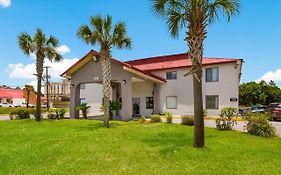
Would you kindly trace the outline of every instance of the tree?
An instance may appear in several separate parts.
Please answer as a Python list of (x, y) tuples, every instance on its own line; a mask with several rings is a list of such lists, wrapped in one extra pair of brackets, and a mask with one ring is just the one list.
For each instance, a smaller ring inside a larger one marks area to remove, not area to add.
[(37, 83), (36, 104), (36, 108), (35, 117), (36, 121), (40, 121), (41, 117), (41, 87), (44, 61), (46, 57), (47, 58), (51, 61), (55, 61), (57, 62), (62, 60), (63, 59), (61, 55), (57, 52), (57, 48), (59, 43), (57, 38), (51, 35), (51, 36), (47, 38), (45, 34), (43, 33), (41, 29), (38, 28), (33, 38), (27, 33), (23, 32), (18, 37), (18, 42), (19, 46), (25, 55), (31, 56), (29, 55), (34, 54), (35, 54), (36, 58), (36, 69)]
[(274, 102), (280, 102), (281, 100), (281, 89), (272, 81), (271, 81), (267, 83), (264, 81), (262, 81), (258, 83), (256, 82), (252, 82), (242, 83), (239, 87), (239, 104), (245, 106), (249, 106), (261, 104), (263, 105), (267, 105)]
[(214, 21), (219, 18), (219, 12), (221, 12), (227, 16), (228, 22), (232, 15), (239, 13), (239, 0), (170, 0), (152, 0), (153, 2), (152, 7), (154, 12), (165, 19), (172, 37), (177, 38), (180, 29), (184, 29), (187, 30), (185, 40), (187, 43), (189, 48), (188, 57), (187, 59), (191, 59), (192, 63), (192, 68), (186, 75), (193, 75), (194, 106), (194, 114), (195, 118), (194, 133), (194, 138), (193, 147), (204, 147), (204, 125), (203, 110), (202, 87), (202, 60), (204, 48), (203, 47), (204, 41), (207, 36), (207, 26)]
[(34, 92), (34, 87), (31, 85), (25, 85), (25, 90), (27, 94), (26, 104), (26, 108), (30, 107), (29, 106), (30, 96), (30, 92)]
[(103, 88), (104, 108), (104, 127), (109, 127), (109, 111), (110, 103), (111, 81), (111, 70), (110, 65), (111, 53), (111, 48), (115, 46), (119, 49), (128, 48), (126, 49), (131, 49), (131, 42), (132, 44), (131, 38), (127, 37), (126, 27), (124, 22), (118, 22), (113, 28), (112, 23), (112, 17), (107, 15), (105, 19), (100, 16), (94, 16), (90, 18), (90, 22), (91, 26), (84, 25), (79, 28), (77, 34), (78, 37), (88, 44), (94, 45), (98, 44), (100, 47), (100, 54), (102, 65)]

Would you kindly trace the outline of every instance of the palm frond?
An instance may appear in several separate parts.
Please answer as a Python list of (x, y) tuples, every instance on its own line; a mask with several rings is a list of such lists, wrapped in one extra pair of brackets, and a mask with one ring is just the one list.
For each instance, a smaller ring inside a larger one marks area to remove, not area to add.
[(87, 25), (85, 25), (81, 26), (78, 30), (77, 35), (77, 37), (84, 41), (88, 44), (95, 44), (96, 42), (96, 37), (93, 38), (93, 36), (92, 38), (93, 34), (91, 30)]
[(164, 17), (166, 14), (166, 9), (167, 11), (166, 7), (167, 3), (169, 0), (152, 0), (152, 10), (156, 15)]
[(107, 41), (109, 39), (112, 26), (112, 17), (108, 15), (107, 15), (105, 19), (103, 21), (103, 26), (104, 32), (103, 30), (104, 37)]
[(127, 49), (131, 49), (132, 41), (132, 39), (126, 36), (127, 31), (126, 30), (126, 26), (124, 22), (118, 22), (114, 27), (112, 39), (110, 43), (120, 49), (126, 48)]
[(34, 37), (34, 42), (36, 43), (36, 47), (39, 49), (43, 47), (46, 41), (46, 37), (42, 30), (39, 28), (36, 30), (36, 33)]
[(58, 39), (55, 37), (51, 35), (47, 41), (46, 44), (54, 47), (58, 47), (59, 43)]
[(52, 62), (53, 61), (58, 62), (62, 60), (63, 58), (57, 51), (54, 47), (47, 47), (45, 50), (45, 54), (48, 59)]
[(172, 9), (168, 14), (167, 25), (168, 23), (169, 30), (172, 37), (177, 38), (178, 36), (179, 31), (180, 29), (185, 27), (187, 24), (186, 14), (183, 14), (176, 11), (172, 11)]
[(212, 21), (213, 23), (215, 19), (219, 19), (219, 13), (221, 13), (226, 16), (228, 21), (230, 21), (230, 20), (233, 15), (235, 15), (239, 14), (240, 2), (239, 0), (215, 0), (214, 2), (209, 4), (209, 12), (208, 17), (210, 24)]
[(19, 46), (23, 52), (25, 54), (29, 56), (30, 54), (34, 52), (34, 50), (33, 45), (34, 47), (33, 41), (31, 37), (28, 33), (24, 32), (22, 33), (18, 36), (18, 42)]
[(104, 21), (101, 16), (97, 15), (99, 16), (93, 16), (91, 17), (90, 22), (94, 29), (94, 31), (98, 32), (100, 36), (101, 35), (102, 37), (103, 33), (103, 25)]

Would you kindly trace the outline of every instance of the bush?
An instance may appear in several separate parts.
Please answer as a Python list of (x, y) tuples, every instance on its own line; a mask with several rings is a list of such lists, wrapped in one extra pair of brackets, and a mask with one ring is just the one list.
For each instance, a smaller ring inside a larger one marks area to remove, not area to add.
[(47, 116), (48, 119), (56, 119), (56, 115), (54, 113), (50, 112), (49, 112)]
[(47, 116), (48, 119), (64, 119), (64, 116), (66, 112), (66, 110), (62, 108), (56, 108), (58, 109), (54, 109), (50, 110)]
[(166, 115), (167, 123), (172, 123), (173, 119), (173, 116), (171, 115), (167, 116)]
[(266, 113), (249, 113), (248, 115), (247, 113), (246, 120), (248, 120), (248, 121), (246, 125), (246, 130), (247, 130), (249, 134), (254, 135), (266, 137), (272, 137), (276, 136), (276, 131), (274, 127), (269, 123), (269, 115)]
[(146, 121), (146, 117), (145, 116), (141, 116), (138, 121), (141, 123), (144, 123)]
[(173, 117), (171, 113), (166, 111), (167, 112), (161, 112), (160, 114), (161, 116), (165, 116), (167, 120), (167, 123), (172, 123)]
[(233, 130), (233, 126), (237, 124), (237, 122), (231, 119), (238, 116), (238, 112), (236, 108), (230, 107), (226, 107), (221, 110), (221, 117), (216, 120), (216, 123), (217, 129), (222, 130)]
[(194, 116), (189, 115), (185, 115), (181, 117), (182, 119), (181, 125), (182, 123), (182, 125), (193, 126), (194, 124)]
[(56, 117), (59, 119), (64, 119), (65, 113), (66, 113), (65, 109), (61, 108), (59, 109), (55, 109)]
[(208, 113), (208, 112), (205, 108), (203, 111), (203, 117), (207, 117)]
[(16, 118), (23, 119), (29, 119), (30, 117), (31, 111), (27, 109), (20, 108), (18, 109), (12, 110), (10, 113), (10, 118), (13, 118), (14, 115)]
[(166, 111), (162, 112), (159, 114), (162, 116), (171, 116), (172, 114), (170, 112)]
[(162, 119), (160, 115), (154, 115), (156, 114), (150, 116), (150, 121), (151, 123), (162, 122)]

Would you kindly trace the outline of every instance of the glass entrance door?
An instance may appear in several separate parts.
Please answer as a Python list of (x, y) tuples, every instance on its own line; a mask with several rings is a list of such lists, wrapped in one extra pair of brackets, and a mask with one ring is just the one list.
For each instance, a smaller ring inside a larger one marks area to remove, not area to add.
[(140, 98), (133, 98), (132, 101), (133, 115), (140, 115)]

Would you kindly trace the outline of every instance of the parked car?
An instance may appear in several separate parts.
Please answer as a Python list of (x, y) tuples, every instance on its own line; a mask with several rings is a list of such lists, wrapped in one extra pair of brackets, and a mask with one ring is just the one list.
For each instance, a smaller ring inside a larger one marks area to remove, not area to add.
[(262, 105), (258, 105), (260, 106), (252, 106), (251, 109), (252, 111), (250, 112), (259, 113), (264, 113), (266, 111), (267, 107), (268, 106)]
[(13, 104), (5, 103), (0, 103), (0, 107), (14, 107), (14, 105)]
[[(27, 106), (27, 103), (23, 102), (17, 106), (15, 107), (23, 107), (23, 108)], [(31, 109), (32, 107), (33, 109), (34, 105), (29, 103), (28, 105)]]
[(276, 102), (278, 103), (272, 103), (268, 105), (267, 111), (270, 115), (271, 114), (273, 120), (281, 120), (281, 102)]

